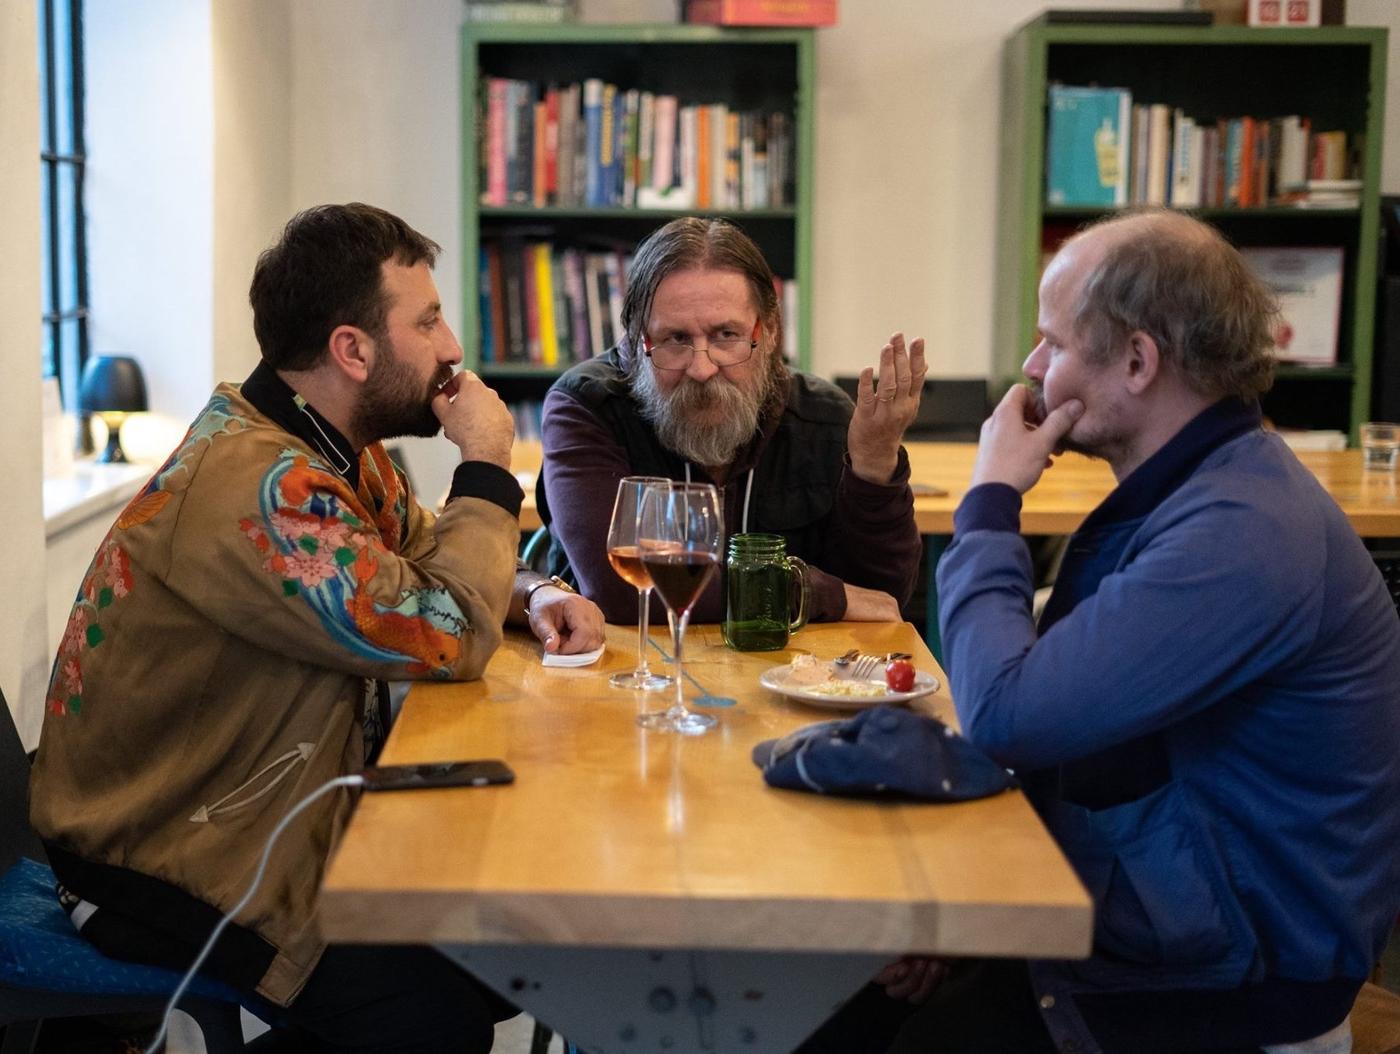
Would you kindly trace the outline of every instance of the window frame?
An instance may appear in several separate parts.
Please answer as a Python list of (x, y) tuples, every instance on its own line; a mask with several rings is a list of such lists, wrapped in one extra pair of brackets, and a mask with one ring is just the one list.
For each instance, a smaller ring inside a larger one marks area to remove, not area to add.
[[(85, 80), (83, 56), (83, 0), (38, 0), (41, 106), (41, 196), (46, 192), (45, 243), (40, 265), (47, 268), (47, 302), (43, 304), (42, 323), (46, 337), (41, 351), (43, 376), (57, 378), (66, 408), (76, 410), (81, 373), (89, 354), (89, 316), (90, 298), (84, 185), (86, 177)], [(65, 174), (72, 182), (71, 212), (65, 225), (61, 198)], [(65, 303), (65, 266), (72, 261), (71, 303)], [(60, 49), (66, 49), (66, 83), (60, 83)], [(61, 150), (62, 131), (71, 128), (71, 149)], [(65, 341), (65, 323), (74, 323), (75, 340)], [(61, 25), (65, 12), (67, 25)]]

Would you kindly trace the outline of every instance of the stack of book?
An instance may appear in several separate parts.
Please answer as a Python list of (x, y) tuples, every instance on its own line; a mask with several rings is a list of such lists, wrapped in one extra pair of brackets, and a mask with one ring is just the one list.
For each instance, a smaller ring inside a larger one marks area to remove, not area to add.
[(568, 85), (544, 84), (489, 76), (484, 78), (479, 126), (480, 203), (485, 206), (625, 207), (647, 209), (751, 210), (791, 206), (795, 196), (793, 121), (787, 112), (731, 111), (725, 104), (684, 101), (673, 95), (620, 87), (596, 78)]
[[(1128, 89), (1051, 85), (1047, 134), (1046, 199), (1048, 205), (1110, 207), (1131, 204), (1167, 205), (1177, 207), (1259, 207), (1273, 205), (1354, 207), (1359, 199), (1357, 138), (1339, 130), (1312, 130), (1309, 119), (1295, 114), (1268, 118), (1248, 116), (1199, 119), (1164, 104), (1134, 102)], [(1342, 188), (1354, 188), (1347, 200)]]

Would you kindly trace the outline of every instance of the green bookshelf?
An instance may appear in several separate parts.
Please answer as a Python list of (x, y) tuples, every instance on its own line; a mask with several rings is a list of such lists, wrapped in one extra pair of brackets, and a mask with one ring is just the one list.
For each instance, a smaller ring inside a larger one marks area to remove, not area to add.
[(1356, 208), (1218, 207), (1188, 210), (1218, 227), (1238, 246), (1342, 246), (1345, 259), (1337, 363), (1319, 369), (1281, 364), (1273, 390), (1265, 398), (1265, 411), (1279, 426), (1342, 429), (1355, 440), (1357, 425), (1370, 413), (1379, 227), (1379, 199), (1386, 69), (1386, 30), (1340, 26), (1291, 30), (1115, 24), (1053, 24), (1044, 15), (1023, 26), (1004, 43), (1000, 158), (1001, 184), (997, 258), (1001, 311), (997, 322), (995, 372), (1003, 385), (1019, 379), (1021, 362), (1034, 344), (1038, 284), (1045, 252), (1078, 226), (1103, 214), (1100, 209), (1045, 205), (1046, 95), (1050, 83), (1128, 88), (1135, 102), (1163, 103), (1203, 122), (1245, 115), (1266, 118), (1295, 114), (1310, 118), (1315, 130), (1343, 130), (1359, 139), (1360, 201)]
[[(482, 362), (479, 251), (482, 241), (519, 235), (565, 244), (598, 243), (633, 246), (667, 221), (682, 215), (722, 216), (741, 226), (760, 245), (779, 278), (797, 282), (797, 317), (785, 317), (785, 327), (795, 327), (797, 364), (805, 369), (810, 360), (812, 189), (815, 49), (812, 30), (751, 30), (689, 25), (554, 25), (466, 24), (461, 35), (463, 258), (463, 322), (461, 338), (467, 363), (487, 377), (508, 401), (538, 399), (567, 364), (552, 367), (520, 362)], [(483, 84), (487, 76), (562, 86), (598, 77), (618, 87), (678, 96), (682, 103), (723, 103), (732, 110), (780, 111), (788, 115), (793, 138), (792, 202), (779, 207), (744, 209), (495, 205), (483, 204), (479, 128), (484, 127)]]

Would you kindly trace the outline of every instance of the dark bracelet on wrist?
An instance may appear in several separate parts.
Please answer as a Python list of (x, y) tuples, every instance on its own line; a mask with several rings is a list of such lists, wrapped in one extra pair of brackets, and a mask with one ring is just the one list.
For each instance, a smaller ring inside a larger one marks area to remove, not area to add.
[(552, 586), (568, 593), (573, 593), (577, 592), (571, 585), (557, 575), (539, 581), (529, 588), (524, 596), (523, 609), (527, 616), (531, 615), (530, 605), (535, 593), (543, 587)]

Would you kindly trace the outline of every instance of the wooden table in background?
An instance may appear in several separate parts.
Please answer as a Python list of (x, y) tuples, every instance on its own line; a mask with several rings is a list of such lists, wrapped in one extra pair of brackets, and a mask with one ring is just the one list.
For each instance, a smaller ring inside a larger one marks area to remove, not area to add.
[[(325, 879), (320, 907), (322, 931), (333, 941), (432, 942), (579, 1045), (597, 1051), (789, 1049), (883, 963), (903, 953), (1073, 957), (1088, 954), (1092, 908), (1076, 878), (1020, 792), (959, 804), (880, 803), (769, 789), (749, 757), (755, 743), (836, 714), (786, 700), (757, 685), (760, 672), (804, 650), (827, 658), (852, 648), (911, 651), (919, 668), (942, 674), (911, 625), (843, 623), (807, 626), (786, 652), (738, 653), (723, 646), (717, 626), (693, 626), (688, 636), (686, 669), (713, 695), (733, 697), (738, 705), (713, 709), (720, 726), (697, 738), (645, 731), (633, 722), (638, 711), (665, 706), (670, 693), (633, 693), (609, 688), (606, 677), (635, 664), (635, 629), (610, 626), (604, 659), (583, 670), (543, 668), (536, 642), (512, 632), (480, 682), (416, 685), (383, 753), (385, 764), (499, 756), (518, 773), (514, 785), (364, 796)], [(921, 705), (951, 719), (946, 688)]]
[[(1364, 537), (1400, 537), (1400, 495), (1396, 475), (1363, 471), (1359, 449), (1329, 452), (1303, 452), (1298, 455), (1347, 515), (1358, 534)], [(1028, 534), (1071, 534), (1117, 484), (1106, 463), (1071, 453), (1061, 456), (1023, 500), (1022, 532)], [(967, 490), (976, 454), (976, 443), (915, 442), (907, 444), (915, 488), (934, 487), (946, 492), (940, 495), (915, 494), (915, 516), (921, 535), (951, 535), (954, 512)], [(521, 515), (522, 529), (533, 530), (541, 524), (534, 504), (534, 483), (542, 458), (539, 443), (517, 443), (512, 467), (527, 492)]]

